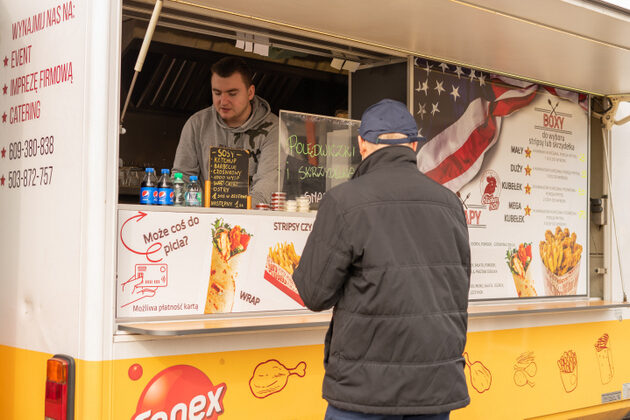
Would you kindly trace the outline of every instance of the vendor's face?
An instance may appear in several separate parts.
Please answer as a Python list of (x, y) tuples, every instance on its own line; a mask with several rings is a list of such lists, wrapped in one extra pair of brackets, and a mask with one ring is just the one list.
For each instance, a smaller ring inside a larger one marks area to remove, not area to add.
[(240, 73), (234, 73), (228, 77), (221, 77), (214, 73), (211, 78), (213, 105), (226, 124), (230, 127), (239, 127), (248, 119), (251, 113), (251, 101), (254, 96), (255, 89), (253, 85), (247, 87)]

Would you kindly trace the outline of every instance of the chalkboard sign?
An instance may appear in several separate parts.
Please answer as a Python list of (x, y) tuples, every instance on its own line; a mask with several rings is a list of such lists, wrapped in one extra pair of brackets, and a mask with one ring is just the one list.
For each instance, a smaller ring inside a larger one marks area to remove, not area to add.
[(219, 147), (210, 147), (209, 169), (210, 189), (210, 207), (217, 207), (247, 209), (247, 198), (249, 187), (249, 178), (248, 167), (249, 153), (244, 150)]

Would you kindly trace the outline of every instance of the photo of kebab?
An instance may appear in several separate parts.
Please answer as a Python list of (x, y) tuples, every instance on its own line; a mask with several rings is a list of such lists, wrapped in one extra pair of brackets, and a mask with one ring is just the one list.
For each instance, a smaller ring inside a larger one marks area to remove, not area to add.
[(532, 256), (531, 243), (521, 243), (518, 248), (510, 249), (506, 251), (506, 262), (512, 274), (518, 297), (527, 297), (538, 296), (530, 276), (529, 268), (532, 261)]
[(237, 225), (232, 228), (220, 218), (215, 221), (212, 230), (212, 234), (213, 248), (216, 248), (222, 257), (226, 262), (234, 256), (246, 250), (252, 235), (248, 233), (244, 229)]
[(218, 217), (213, 225), (212, 230), (212, 240), (211, 269), (204, 313), (206, 314), (226, 312), (231, 312), (234, 300), (235, 292), (235, 279), (237, 275), (238, 262), (236, 256), (245, 252), (249, 244), (252, 235), (243, 228), (238, 225), (232, 227), (222, 219)]

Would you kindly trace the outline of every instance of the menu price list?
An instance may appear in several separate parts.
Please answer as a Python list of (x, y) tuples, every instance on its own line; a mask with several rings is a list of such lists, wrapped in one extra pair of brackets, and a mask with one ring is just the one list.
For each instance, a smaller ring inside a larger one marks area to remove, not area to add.
[(248, 163), (249, 155), (247, 151), (220, 147), (212, 147), (210, 151), (209, 170), (209, 174), (211, 186), (210, 193), (210, 203), (212, 207), (247, 208), (248, 182)]
[(581, 257), (588, 240), (586, 225), (587, 217), (588, 124), (587, 115), (579, 104), (561, 100), (543, 92), (531, 105), (512, 116), (502, 126), (501, 136), (492, 155), (484, 161), (478, 176), (458, 193), (464, 205), (471, 236), (472, 266), (470, 296), (475, 299), (484, 299), (568, 295), (580, 295), (586, 293), (586, 259)]

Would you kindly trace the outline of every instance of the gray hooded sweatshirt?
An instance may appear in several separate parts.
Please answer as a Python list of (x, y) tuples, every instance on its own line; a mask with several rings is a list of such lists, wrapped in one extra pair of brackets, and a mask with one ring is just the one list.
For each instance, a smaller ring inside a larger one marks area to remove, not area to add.
[(278, 190), (278, 163), (279, 159), (278, 140), (278, 117), (271, 113), (269, 103), (256, 95), (252, 101), (252, 112), (248, 120), (243, 125), (234, 128), (227, 126), (212, 106), (204, 109), (196, 113), (189, 118), (182, 130), (173, 165), (173, 171), (181, 172), (187, 177), (191, 175), (198, 175), (202, 187), (208, 177), (210, 148), (218, 146), (241, 149), (249, 151), (250, 194), (252, 198), (252, 205), (259, 203), (269, 203), (273, 192)]

